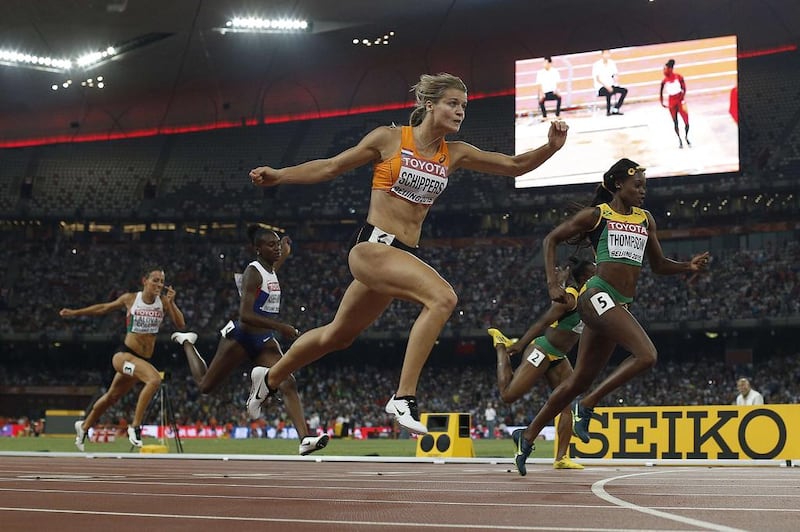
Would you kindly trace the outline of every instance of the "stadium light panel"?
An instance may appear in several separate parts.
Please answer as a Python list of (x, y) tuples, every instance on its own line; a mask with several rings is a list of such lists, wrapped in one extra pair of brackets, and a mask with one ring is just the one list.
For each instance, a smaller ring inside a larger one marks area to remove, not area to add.
[(72, 60), (55, 58), (47, 56), (40, 56), (24, 53), (14, 50), (4, 49), (0, 49), (0, 64), (8, 66), (20, 67), (53, 72), (60, 72), (72, 68)]
[(229, 33), (307, 33), (312, 31), (312, 23), (304, 19), (282, 18), (235, 17), (225, 23), (225, 27), (215, 28), (215, 30), (223, 34)]

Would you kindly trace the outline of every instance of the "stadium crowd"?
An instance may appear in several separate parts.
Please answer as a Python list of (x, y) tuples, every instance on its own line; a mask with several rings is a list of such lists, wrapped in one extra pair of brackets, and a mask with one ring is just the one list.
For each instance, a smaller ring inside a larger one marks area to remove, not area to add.
[[(51, 239), (23, 239), (0, 250), (0, 261), (12, 271), (14, 282), (4, 285), (0, 309), (2, 333), (51, 340), (118, 339), (123, 313), (102, 319), (60, 319), (57, 314), (60, 307), (113, 298), (118, 291), (136, 289), (141, 266), (154, 260), (165, 266), (168, 284), (174, 285), (189, 328), (214, 341), (218, 330), (235, 313), (238, 298), (232, 276), (251, 260), (252, 251), (242, 242), (170, 235), (146, 243), (128, 237), (87, 242), (62, 236)], [(785, 245), (717, 252), (709, 273), (695, 279), (655, 277), (645, 268), (632, 311), (644, 324), (687, 321), (789, 318), (800, 316), (800, 289), (798, 285), (799, 243), (788, 241)], [(540, 263), (538, 239), (486, 238), (469, 240), (435, 240), (423, 245), (422, 255), (450, 279), (461, 298), (443, 334), (456, 338), (482, 339), (486, 328), (493, 325), (511, 333), (521, 333), (548, 305)], [(631, 383), (606, 400), (607, 405), (730, 404), (735, 396), (735, 382), (742, 374), (750, 377), (770, 403), (798, 402), (799, 398), (800, 362), (795, 353), (778, 353), (742, 367), (728, 365), (718, 356), (709, 356), (701, 350), (681, 357), (662, 357), (656, 369)], [(375, 396), (374, 390), (390, 390), (398, 378), (399, 363), (374, 362), (337, 364), (335, 355), (331, 360), (304, 368), (296, 374), (307, 417), (320, 419), (320, 427), (330, 427), (337, 419), (349, 421), (351, 427), (389, 426), (392, 421), (382, 412), (386, 397)], [(467, 364), (428, 365), (422, 378), (419, 393), (423, 410), (471, 412), (474, 424), (484, 426), (484, 408), (489, 401), (498, 404), (499, 426), (526, 424), (545, 399), (548, 390), (540, 383), (522, 401), (506, 407), (499, 399), (490, 344), (484, 337)], [(283, 302), (282, 318), (303, 330), (328, 320), (336, 308), (347, 273), (343, 260), (344, 242), (295, 242), (292, 255), (280, 273)], [(193, 382), (178, 345), (163, 341), (154, 360), (158, 368), (171, 371), (170, 388), (178, 424), (248, 426), (243, 407), (249, 388), (248, 368), (244, 367), (215, 394), (202, 396)], [(89, 371), (65, 367), (30, 370), (23, 365), (0, 369), (0, 383), (23, 385), (109, 385), (105, 367)], [(414, 304), (395, 303), (370, 330), (393, 340), (410, 325), (418, 311)], [(129, 394), (102, 418), (101, 424), (123, 424), (133, 410), (135, 394)], [(263, 423), (276, 428), (289, 423), (283, 408), (270, 408)]]
[[(737, 392), (736, 379), (747, 375), (770, 404), (788, 404), (800, 402), (800, 391), (795, 384), (800, 381), (800, 352), (783, 356), (773, 356), (756, 364), (733, 366), (717, 360), (706, 360), (701, 353), (692, 361), (661, 360), (654, 370), (633, 381), (608, 398), (602, 406), (725, 405), (734, 403)], [(329, 363), (314, 364), (296, 373), (298, 386), (310, 425), (325, 429), (334, 427), (337, 421), (347, 420), (350, 427), (392, 427), (392, 419), (383, 412), (387, 397), (375, 395), (374, 390), (389, 390), (399, 375), (399, 366), (337, 364), (334, 357)], [(494, 356), (487, 343), (484, 351), (485, 363), (465, 365), (429, 366), (424, 371), (419, 391), (422, 412), (469, 412), (479, 433), (486, 426), (483, 412), (490, 401), (497, 405), (499, 428), (526, 425), (547, 397), (548, 391), (544, 383), (539, 383), (519, 401), (511, 405), (504, 405), (499, 397), (492, 360)], [(249, 388), (248, 372), (245, 367), (212, 395), (200, 395), (186, 367), (179, 365), (180, 360), (167, 363), (172, 368), (168, 391), (178, 425), (216, 427), (250, 427), (244, 408)], [(111, 377), (100, 372), (56, 369), (31, 371), (23, 367), (0, 369), (0, 381), (23, 385), (84, 385), (88, 382), (109, 384)], [(99, 426), (126, 426), (135, 406), (136, 394), (128, 394), (99, 420)], [(265, 417), (257, 426), (279, 429), (292, 424), (281, 406), (265, 408)], [(0, 416), (39, 418), (40, 412), (0, 412)], [(156, 406), (152, 406), (144, 423), (157, 423), (159, 413)]]
[[(138, 289), (141, 268), (149, 264), (160, 264), (166, 270), (166, 284), (174, 286), (189, 329), (204, 335), (212, 335), (236, 313), (238, 298), (232, 276), (252, 260), (252, 251), (243, 243), (218, 242), (202, 238), (185, 239), (174, 237), (147, 244), (133, 240), (88, 245), (40, 239), (6, 246), (0, 253), (0, 261), (14, 270), (0, 297), (0, 332), (69, 339), (81, 334), (118, 335), (122, 314), (101, 319), (81, 318), (66, 321), (56, 316), (60, 307), (114, 299), (119, 292)], [(800, 243), (791, 240), (784, 245), (714, 252), (709, 273), (694, 278), (653, 276), (645, 267), (632, 311), (642, 323), (662, 322), (783, 318), (800, 316)], [(458, 306), (443, 333), (452, 336), (477, 335), (492, 325), (513, 333), (520, 332), (548, 306), (538, 239), (472, 239), (468, 244), (437, 241), (422, 246), (421, 256), (451, 281), (459, 298)], [(345, 243), (294, 242), (294, 252), (280, 273), (282, 293), (282, 319), (303, 330), (325, 323), (331, 318), (349, 278), (344, 258)], [(406, 330), (418, 312), (417, 306), (397, 301), (369, 330), (394, 333)]]

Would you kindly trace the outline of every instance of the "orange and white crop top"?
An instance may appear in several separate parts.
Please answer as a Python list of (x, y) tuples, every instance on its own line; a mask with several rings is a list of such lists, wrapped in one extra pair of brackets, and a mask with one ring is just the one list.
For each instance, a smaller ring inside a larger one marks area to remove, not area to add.
[(450, 159), (446, 140), (442, 140), (435, 155), (430, 159), (424, 158), (417, 154), (414, 143), (412, 126), (401, 126), (401, 144), (398, 152), (386, 160), (374, 164), (372, 189), (388, 191), (412, 203), (423, 205), (431, 205), (444, 190), (448, 183), (448, 170)]

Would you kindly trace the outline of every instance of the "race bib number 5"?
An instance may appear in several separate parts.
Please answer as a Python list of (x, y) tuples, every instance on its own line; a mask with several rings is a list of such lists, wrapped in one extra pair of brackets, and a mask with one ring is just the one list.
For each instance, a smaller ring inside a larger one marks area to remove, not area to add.
[(605, 312), (615, 307), (615, 303), (609, 294), (605, 292), (599, 292), (590, 297), (590, 300), (598, 316), (602, 316)]

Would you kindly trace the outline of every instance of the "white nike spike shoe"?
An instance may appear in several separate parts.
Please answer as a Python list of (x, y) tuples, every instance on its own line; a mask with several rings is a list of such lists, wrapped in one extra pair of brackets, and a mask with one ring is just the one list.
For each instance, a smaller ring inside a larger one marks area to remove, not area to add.
[(427, 427), (420, 422), (417, 403), (415, 398), (410, 396), (404, 397), (398, 399), (394, 394), (385, 406), (385, 412), (394, 415), (399, 424), (411, 432), (419, 434), (427, 434)]
[(266, 382), (268, 372), (268, 368), (263, 366), (255, 366), (251, 372), (251, 381), (252, 381), (250, 394), (247, 403), (247, 412), (250, 420), (254, 420), (259, 418), (262, 412), (261, 409), (263, 403), (270, 394)]
[(76, 432), (75, 444), (79, 451), (85, 451), (85, 442), (87, 435), (87, 431), (84, 431), (82, 427), (83, 421), (79, 420), (74, 423), (75, 432)]
[(318, 436), (308, 436), (302, 439), (299, 448), (299, 455), (305, 456), (321, 449), (325, 448), (329, 441), (329, 437), (326, 433)]

